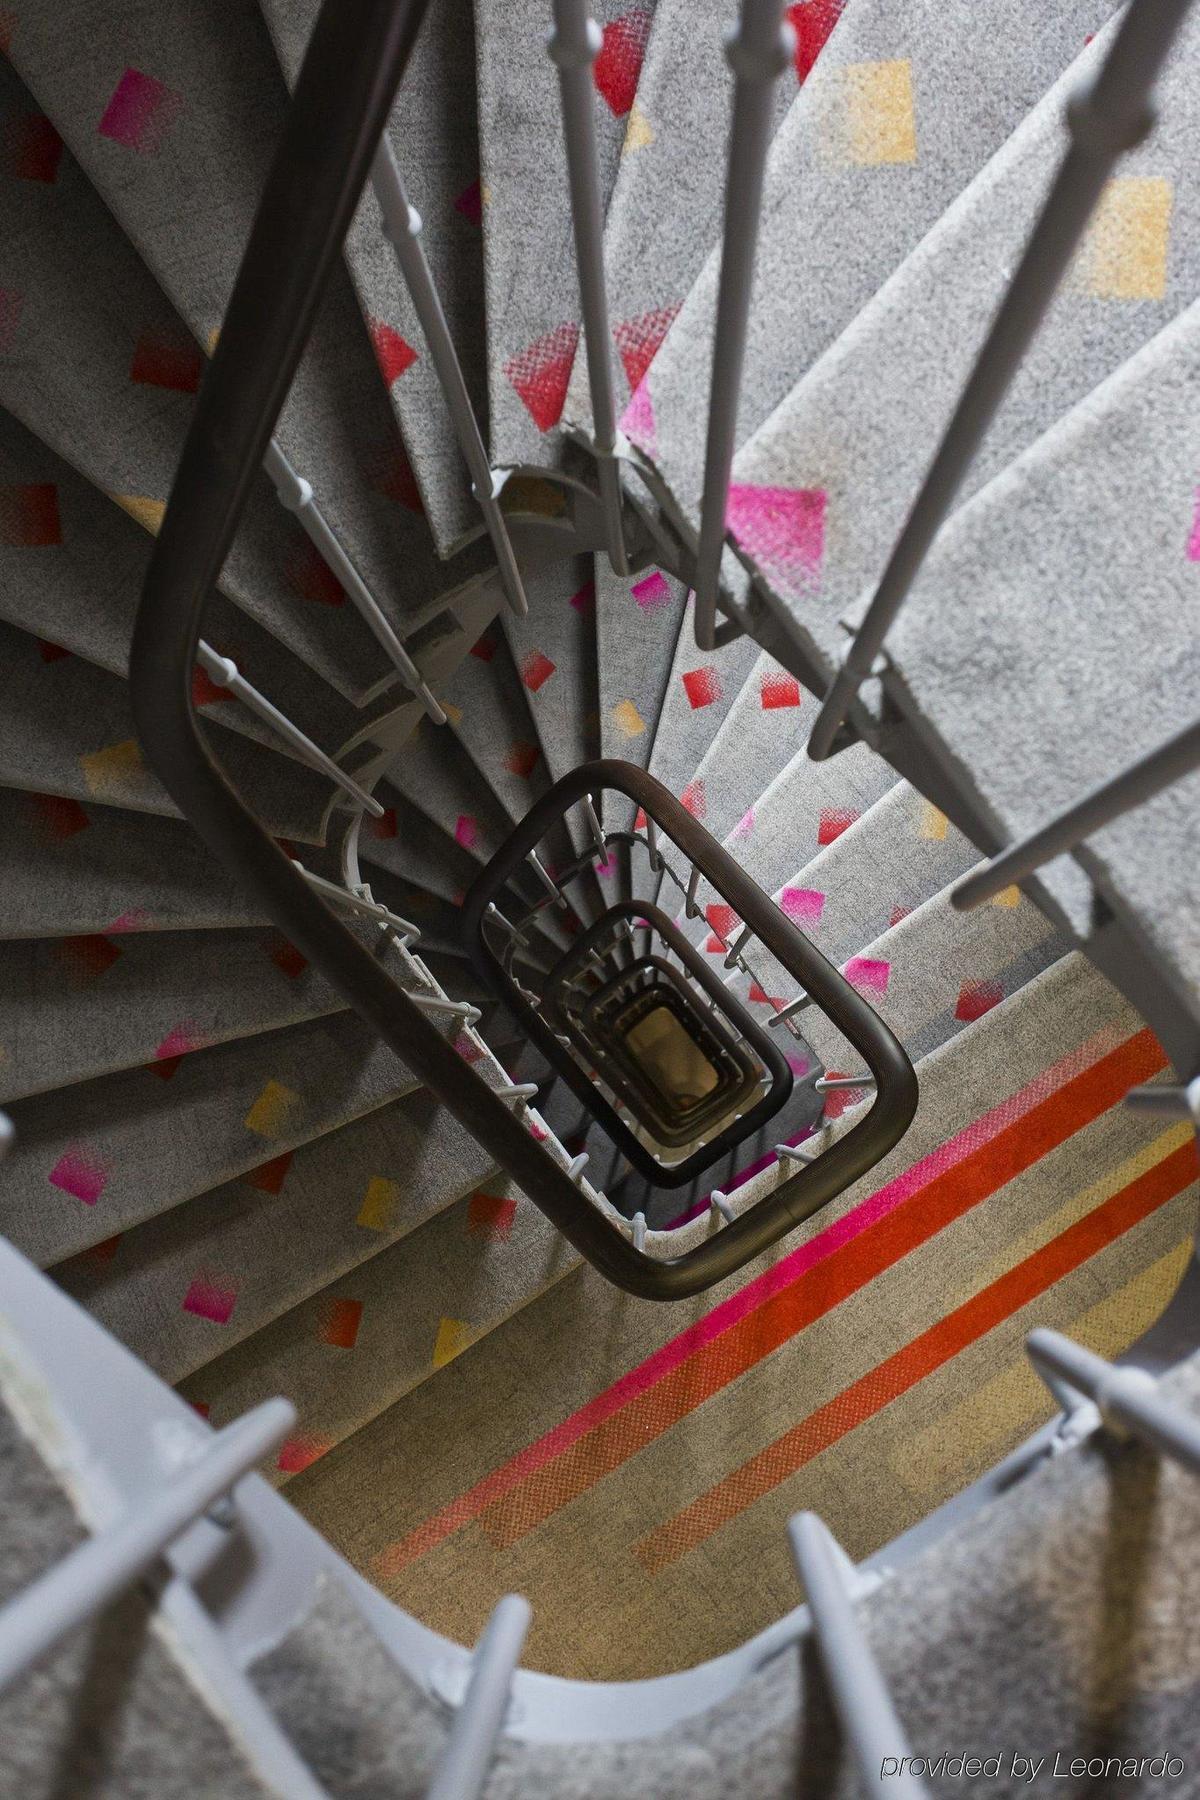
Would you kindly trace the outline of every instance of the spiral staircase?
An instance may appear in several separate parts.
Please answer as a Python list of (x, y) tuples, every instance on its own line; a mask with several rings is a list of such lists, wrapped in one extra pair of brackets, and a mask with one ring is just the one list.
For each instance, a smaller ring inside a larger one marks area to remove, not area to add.
[(799, 0), (521, 0), (21, 0), (0, 10), (0, 1106), (0, 1486), (0, 1765), (5, 1793), (69, 1795), (729, 1796), (1142, 1791), (1200, 1795), (1196, 1122), (1200, 1117), (1200, 727), (1196, 726), (1200, 208), (1194, 196), (1200, 26), (1185, 0)]

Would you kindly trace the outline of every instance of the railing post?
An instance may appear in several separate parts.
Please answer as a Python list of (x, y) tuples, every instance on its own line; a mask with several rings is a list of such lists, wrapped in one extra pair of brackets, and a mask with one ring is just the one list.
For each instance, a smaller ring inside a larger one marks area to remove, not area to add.
[(1162, 1399), (1158, 1379), (1147, 1370), (1113, 1364), (1055, 1331), (1040, 1327), (1029, 1334), (1025, 1344), (1032, 1365), (1067, 1412), (1073, 1411), (1072, 1394), (1094, 1404), (1102, 1424), (1122, 1435), (1131, 1435), (1173, 1459), (1194, 1474), (1200, 1474), (1200, 1419)]
[(838, 1718), (857, 1768), (862, 1792), (867, 1795), (890, 1795), (895, 1800), (926, 1800), (927, 1786), (905, 1766), (913, 1757), (883, 1676), (855, 1616), (854, 1602), (858, 1573), (817, 1514), (801, 1513), (789, 1522), (789, 1536), (796, 1569), (805, 1592), (817, 1647)]
[(530, 1604), (520, 1595), (507, 1595), (498, 1602), (473, 1653), (471, 1678), (464, 1698), (459, 1707), (426, 1800), (478, 1800), (483, 1793), (510, 1700), (513, 1677), (517, 1669), (531, 1617)]
[(967, 875), (951, 891), (951, 905), (965, 912), (995, 898), (1009, 887), (1027, 878), (1044, 864), (1077, 848), (1082, 842), (1126, 812), (1144, 803), (1200, 765), (1200, 721), (1183, 729), (1152, 752), (1094, 789), (1050, 822)]
[(726, 186), (721, 268), (713, 352), (700, 531), (694, 585), (694, 629), (697, 646), (707, 653), (741, 632), (732, 620), (717, 633), (716, 616), (729, 484), (736, 444), (736, 427), (763, 191), (763, 179), (772, 126), (774, 85), (794, 57), (794, 32), (783, 16), (783, 0), (742, 0), (740, 20), (726, 36), (726, 55), (735, 79)]
[(862, 622), (831, 685), (809, 738), (808, 755), (822, 761), (843, 745), (840, 733), (847, 709), (874, 668), (888, 634), (1069, 265), (1118, 155), (1142, 141), (1154, 122), (1148, 95), (1192, 0), (1132, 0), (1108, 54), (1091, 86), (1078, 94), (1066, 109), (1071, 140), (1052, 188)]
[(599, 26), (588, 16), (586, 0), (553, 0), (554, 27), (546, 44), (559, 75), (572, 218), (593, 418), (593, 433), (610, 564), (617, 575), (626, 577), (630, 572), (623, 531), (620, 473), (616, 455), (616, 411), (612, 361), (612, 348), (604, 262), (604, 217), (597, 164), (592, 66), (603, 44)]
[(276, 489), (281, 505), (296, 516), (305, 532), (343, 588), (388, 657), (405, 687), (419, 699), (432, 723), (444, 725), (448, 718), (377, 602), (316, 507), (310, 484), (293, 469), (274, 437), (270, 440), (262, 465)]
[(0, 1692), (69, 1633), (118, 1598), (180, 1534), (282, 1441), (297, 1420), (294, 1406), (282, 1398), (266, 1402), (214, 1436), (194, 1460), (118, 1522), (83, 1542), (4, 1606), (0, 1614)]
[(384, 234), (391, 245), (417, 314), (471, 480), (472, 488), (497, 558), (501, 581), (510, 610), (519, 618), (528, 615), (528, 605), (521, 574), (498, 498), (498, 490), (442, 303), (420, 238), (421, 216), (408, 200), (394, 153), (385, 133), (372, 165), (372, 184), (382, 213)]

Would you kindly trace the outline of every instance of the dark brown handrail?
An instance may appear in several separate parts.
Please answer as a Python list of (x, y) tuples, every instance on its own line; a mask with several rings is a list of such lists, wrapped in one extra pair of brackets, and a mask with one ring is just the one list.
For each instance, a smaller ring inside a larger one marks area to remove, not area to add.
[[(694, 1294), (727, 1276), (877, 1161), (907, 1127), (917, 1096), (910, 1066), (891, 1037), (910, 1084), (883, 1115), (878, 1105), (862, 1125), (767, 1201), (684, 1257), (658, 1262), (639, 1252), (582, 1196), (568, 1175), (317, 896), (233, 791), (200, 739), (191, 701), (191, 679), (205, 601), (224, 563), (370, 166), (428, 0), (324, 0), (241, 264), (214, 357), (206, 373), (139, 604), (130, 663), (131, 702), (144, 755), (185, 816), (288, 936), (590, 1262), (615, 1284), (642, 1297), (666, 1300)], [(780, 1200), (818, 1170), (829, 1189), (797, 1212)]]

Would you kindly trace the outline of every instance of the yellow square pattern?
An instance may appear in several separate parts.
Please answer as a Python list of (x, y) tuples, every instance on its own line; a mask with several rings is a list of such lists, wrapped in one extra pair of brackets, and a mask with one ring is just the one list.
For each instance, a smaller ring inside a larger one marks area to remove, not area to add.
[(392, 1229), (396, 1220), (400, 1198), (399, 1184), (385, 1178), (376, 1176), (369, 1181), (356, 1222), (360, 1228), (383, 1233)]
[(1118, 300), (1163, 299), (1166, 290), (1168, 249), (1173, 198), (1172, 184), (1163, 177), (1124, 176), (1111, 179), (1104, 188), (1081, 253), (1081, 273), (1085, 289), (1096, 298)]
[(81, 771), (89, 792), (92, 796), (99, 796), (145, 780), (145, 767), (137, 741), (130, 739), (79, 758)]
[(619, 732), (626, 738), (633, 739), (643, 735), (646, 730), (646, 724), (632, 701), (623, 699), (612, 708), (612, 719)]
[(944, 812), (926, 800), (923, 804), (919, 827), (920, 838), (930, 841), (945, 841), (948, 831), (948, 819)]
[(261, 1137), (269, 1139), (281, 1135), (289, 1119), (300, 1104), (299, 1096), (283, 1084), (272, 1079), (266, 1083), (245, 1117), (244, 1124), (246, 1129)]
[(918, 159), (910, 61), (906, 59), (845, 65), (840, 74), (842, 107), (841, 130), (841, 157), (845, 162), (860, 166), (913, 163)]
[(450, 1362), (470, 1345), (470, 1326), (468, 1322), (444, 1316), (439, 1321), (432, 1360), (434, 1369), (439, 1368)]
[(124, 510), (141, 526), (154, 536), (158, 534), (166, 508), (166, 502), (149, 497), (117, 494), (112, 496), (118, 505)]

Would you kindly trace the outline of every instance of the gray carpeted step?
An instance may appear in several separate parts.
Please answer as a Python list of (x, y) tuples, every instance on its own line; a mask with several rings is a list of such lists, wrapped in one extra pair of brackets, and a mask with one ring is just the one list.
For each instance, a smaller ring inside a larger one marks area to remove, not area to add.
[[(545, 50), (549, 17), (539, 9), (515, 8), (506, 0), (475, 0), (475, 22), (487, 306), (491, 455), (498, 466), (556, 462), (555, 438), (578, 341), (581, 309), (575, 263), (557, 72)], [(653, 11), (651, 0), (599, 0), (590, 13), (604, 31), (604, 48), (593, 67), (597, 92), (593, 109), (602, 204), (608, 204)]]
[[(1035, 0), (984, 0), (974, 7), (948, 9), (937, 0), (916, 0), (899, 10), (888, 0), (854, 0), (845, 9), (774, 141), (767, 174), (738, 419), (739, 440), (747, 439), (855, 317), (1078, 52), (1115, 10), (1111, 0), (1068, 0), (1052, 9)], [(653, 365), (640, 408), (626, 415), (625, 429), (656, 464), (683, 515), (696, 521), (701, 490), (720, 253), (714, 250)], [(734, 492), (729, 518), (737, 519), (738, 495)]]
[[(421, 237), (477, 415), (486, 433), (486, 391), (482, 222), (477, 125), (474, 102), (474, 35), (470, 0), (452, 0), (429, 10), (407, 66), (399, 105), (395, 106), (387, 132), (410, 201), (421, 213)], [(479, 515), (440, 386), (412, 302), (382, 231), (382, 215), (369, 190), (355, 217), (346, 244), (347, 262), (384, 365), (396, 371), (388, 385), (428, 523), (443, 556), (479, 529)], [(316, 0), (262, 0), (262, 8), (289, 81), (293, 81), (317, 12)]]
[[(495, 1188), (491, 1166), (480, 1146), (431, 1095), (420, 1090), (339, 1128), (257, 1170), (146, 1221), (114, 1243), (61, 1264), (53, 1273), (59, 1284), (167, 1380), (177, 1382), (227, 1353), (335, 1282), (352, 1294), (370, 1260), (403, 1243), (480, 1183)], [(343, 1334), (355, 1339), (360, 1322), (353, 1298), (342, 1305)], [(276, 1233), (288, 1244), (286, 1257), (263, 1256), (263, 1244)], [(411, 1273), (397, 1292), (408, 1292)]]
[[(1006, 838), (1020, 837), (1193, 721), (1199, 669), (1191, 620), (1196, 576), (1195, 498), (1190, 446), (1200, 377), (1200, 307), (1193, 306), (961, 510), (944, 531), (888, 645), (898, 667), (897, 693), (933, 727), (945, 748), (953, 775)], [(1091, 839), (1086, 858), (1104, 890), (1146, 932), (1194, 1010), (1200, 991), (1200, 951), (1190, 891), (1197, 847), (1197, 777), (1193, 775)], [(1093, 925), (1091, 882), (1065, 857), (1041, 871), (1045, 884), (1081, 934)], [(968, 611), (959, 602), (967, 581), (973, 600)]]
[[(733, 478), (745, 500), (733, 533), (777, 591), (794, 604), (810, 636), (830, 659), (844, 646), (839, 620), (864, 589), (877, 581), (947, 424), (1066, 145), (1065, 110), (1070, 97), (1100, 66), (1116, 25), (1102, 32), (828, 353), (738, 454)], [(1200, 279), (1200, 222), (1187, 177), (1200, 120), (1192, 73), (1200, 43), (1200, 24), (1194, 24), (1173, 53), (1161, 84), (1159, 122), (1149, 138), (1120, 162), (1077, 258), (963, 484), (963, 498), (983, 485), (1190, 303)]]
[[(604, 261), (615, 354), (613, 365), (618, 415), (640, 383), (721, 231), (733, 79), (724, 51), (724, 33), (731, 16), (725, 0), (657, 0), (605, 226)], [(576, 355), (563, 418), (590, 431), (592, 416), (583, 342)], [(790, 69), (774, 86), (774, 124), (781, 122), (797, 91)], [(831, 7), (807, 8), (831, 14)]]
[[(114, 17), (102, 0), (72, 0), (67, 15), (47, 5), (26, 9), (11, 52), (18, 69), (200, 345), (213, 346), (285, 116), (288, 95), (256, 0), (171, 0)], [(321, 513), (394, 624), (421, 610), (442, 578), (412, 485), (411, 470), (387, 397), (393, 350), (386, 313), (368, 330), (343, 269), (328, 284), (317, 325), (276, 427), (275, 439), (297, 472), (311, 483)], [(487, 561), (473, 552), (467, 572)]]
[[(203, 354), (66, 150), (54, 162), (54, 180), (20, 179), (5, 184), (6, 230), (0, 249), (0, 283), (19, 299), (8, 306), (0, 403), (152, 533), (158, 528), (203, 369)], [(221, 579), (223, 591), (349, 698), (360, 697), (388, 673), (382, 651), (296, 523), (282, 510), (263, 477), (257, 483)], [(0, 59), (0, 107), (25, 118), (39, 109), (6, 60)]]
[[(857, 818), (850, 807), (840, 814), (823, 812), (816, 843), (826, 840), (773, 895), (781, 910), (829, 960), (839, 965), (964, 873), (978, 860), (978, 850), (907, 782), (897, 780)], [(754, 944), (747, 956), (768, 996), (790, 1001), (801, 987), (760, 944)], [(719, 958), (719, 940), (711, 938), (705, 946)], [(743, 977), (731, 983), (739, 994), (745, 990)], [(819, 767), (835, 772), (839, 758)]]
[[(284, 1480), (355, 1432), (414, 1385), (435, 1377), (466, 1347), (522, 1308), (576, 1264), (576, 1252), (511, 1182), (495, 1177), (476, 1193), (439, 1212), (421, 1226), (188, 1377), (180, 1390), (218, 1423), (244, 1410), (244, 1396), (264, 1387), (290, 1396), (302, 1413), (297, 1441), (283, 1453), (274, 1478)], [(356, 1327), (351, 1344), (339, 1342), (323, 1321), (352, 1316)], [(394, 1304), (397, 1291), (408, 1297), (404, 1306)]]
[(503, 614), (503, 627), (512, 660), (516, 664), (550, 780), (556, 780), (599, 754), (600, 738), (593, 557), (578, 557), (564, 560), (525, 583), (530, 608), (525, 619)]
[[(843, 964), (843, 971), (891, 1027), (914, 1060), (924, 1057), (1007, 999), (1065, 953), (1065, 944), (1034, 904), (1012, 891), (1000, 902), (965, 916), (951, 908), (947, 889), (924, 902)], [(852, 1073), (860, 1061), (820, 1010), (809, 1007), (796, 1021), (826, 1069)]]
[(5, 1056), (0, 1061), (0, 1101), (60, 1088), (118, 1070), (168, 1060), (197, 1048), (243, 1038), (343, 1008), (345, 1002), (274, 928), (235, 932), (156, 932), (7, 942), (0, 946), (0, 1012)]
[[(0, 1707), (0, 1780), (7, 1791), (47, 1797), (56, 1791), (106, 1800), (153, 1794), (167, 1800), (200, 1790), (237, 1800), (268, 1800), (282, 1790), (255, 1772), (255, 1752), (216, 1698), (195, 1656), (138, 1586), (69, 1635), (7, 1686)], [(0, 1602), (8, 1603), (77, 1548), (97, 1525), (95, 1495), (79, 1478), (76, 1437), (43, 1380), (6, 1337), (0, 1376), (0, 1478), (6, 1533), (0, 1562)]]
[[(437, 727), (423, 719), (389, 768), (380, 797), (386, 802), (390, 793), (397, 794), (447, 836), (471, 851), (487, 858), (497, 850), (512, 830), (512, 820), (473, 759), (470, 751), (452, 727)], [(388, 828), (382, 822), (371, 830), (384, 834)], [(459, 683), (457, 673), (451, 685)]]
[[(893, 769), (864, 745), (856, 745), (831, 763), (813, 764), (802, 747), (727, 836), (725, 846), (742, 868), (767, 892), (777, 896), (795, 872), (797, 852), (814, 862), (897, 784)], [(717, 892), (702, 880), (695, 899), (702, 910), (723, 903)], [(706, 927), (684, 921), (683, 929), (694, 942), (707, 933)], [(806, 929), (803, 907), (795, 906), (795, 922)]]
[(263, 923), (257, 908), (184, 822), (135, 816), (110, 807), (83, 805), (74, 799), (0, 789), (0, 838), (6, 849), (0, 861), (0, 935), (12, 939), (190, 929), (232, 928)]
[[(113, 674), (126, 675), (135, 609), (143, 587), (153, 542), (145, 531), (7, 412), (0, 407), (0, 616), (50, 645), (66, 649)], [(232, 657), (243, 675), (310, 737), (331, 753), (376, 721), (391, 716), (398, 702), (393, 691), (358, 710), (244, 612), (214, 589), (206, 603), (202, 628), (205, 639), (221, 655)], [(192, 700), (204, 717), (290, 754), (284, 739), (198, 671)]]
[[(126, 683), (96, 666), (0, 624), (0, 660), (5, 670), (4, 707), (0, 717), (0, 785), (50, 794), (80, 802), (177, 817), (176, 807), (144, 762), (139, 750)], [(326, 776), (243, 735), (221, 732), (209, 743), (229, 780), (272, 834), (310, 843), (323, 842), (325, 814), (337, 791)]]
[[(745, 669), (749, 639), (739, 639), (712, 658), (696, 653), (696, 662), (679, 675), (679, 685), (690, 706), (712, 716), (711, 736), (688, 782), (689, 807), (713, 835), (737, 856), (756, 830), (756, 804), (788, 768), (799, 771), (799, 755), (815, 714), (815, 702), (805, 689), (766, 652), (756, 653), (735, 693), (726, 699), (717, 664), (740, 650), (734, 669)], [(811, 775), (804, 829), (787, 828), (799, 850), (812, 842), (806, 822), (811, 815), (816, 833), (827, 833), (847, 823), (854, 811), (862, 775), (854, 776), (844, 795), (835, 779), (832, 783)], [(668, 884), (662, 891), (673, 914), (677, 895)], [(675, 865), (686, 882), (687, 868), (679, 858)]]
[[(347, 1546), (389, 1594), (435, 1628), (469, 1638), (481, 1619), (481, 1592), (516, 1588), (529, 1596), (541, 1625), (528, 1654), (540, 1666), (616, 1680), (678, 1667), (681, 1636), (692, 1658), (718, 1654), (786, 1611), (791, 1577), (781, 1525), (802, 1504), (838, 1521), (855, 1556), (885, 1542), (975, 1475), (983, 1437), (987, 1462), (1022, 1440), (1029, 1427), (1001, 1393), (985, 1394), (977, 1431), (972, 1408), (987, 1377), (1019, 1359), (1029, 1315), (1064, 1326), (1109, 1299), (1115, 1353), (1148, 1322), (1131, 1297), (1191, 1235), (1196, 1163), (1187, 1127), (1129, 1115), (1119, 1104), (1130, 1076), (1162, 1067), (1162, 1055), (1133, 1012), (1079, 957), (1057, 964), (921, 1064), (922, 1103), (908, 1135), (887, 1158), (770, 1256), (692, 1302), (666, 1308), (622, 1296), (591, 1270), (581, 1268), (409, 1393), (354, 1440), (313, 1464), (291, 1492), (310, 1520)], [(732, 1565), (757, 1569), (753, 1583), (720, 1582), (717, 1608), (706, 1577)], [(958, 1307), (982, 1296), (961, 1336)], [(670, 1234), (681, 1246), (705, 1224)], [(924, 1360), (931, 1332), (941, 1359)]]
[(605, 756), (630, 761), (645, 769), (650, 763), (679, 640), (686, 623), (686, 593), (681, 583), (656, 566), (642, 567), (629, 577), (615, 576), (604, 555), (595, 555), (591, 596), (595, 619), (595, 653), (598, 669), (601, 753)]
[(55, 1092), (18, 1101), (11, 1110), (18, 1143), (5, 1168), (6, 1233), (18, 1248), (42, 1264), (61, 1260), (288, 1151), (413, 1089), (413, 1077), (358, 1018), (346, 1015), (308, 1022), (270, 1033), (77, 1085), (66, 1102)]

